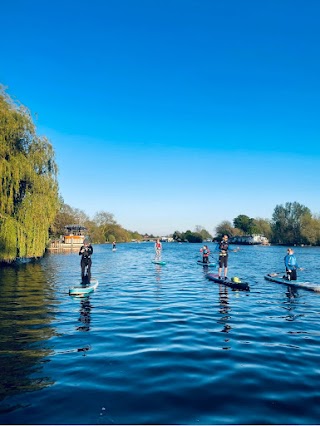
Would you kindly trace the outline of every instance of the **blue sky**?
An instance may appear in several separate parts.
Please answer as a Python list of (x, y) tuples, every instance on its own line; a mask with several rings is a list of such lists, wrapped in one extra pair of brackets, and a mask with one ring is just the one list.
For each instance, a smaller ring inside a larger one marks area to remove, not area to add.
[(63, 0), (50, 1), (34, 0), (14, 1), (2, 3), (0, 33), (2, 44), (0, 60), (0, 80), (10, 95), (28, 107), (33, 115), (39, 134), (48, 136), (55, 150), (59, 171), (60, 193), (67, 204), (83, 210), (90, 216), (101, 210), (113, 213), (117, 222), (127, 229), (162, 235), (203, 226), (212, 234), (222, 220), (232, 220), (240, 214), (271, 219), (275, 205), (296, 201), (308, 207), (315, 215), (320, 213), (319, 185), (320, 147), (319, 141), (320, 57), (320, 1), (280, 0), (257, 1), (249, 0)]

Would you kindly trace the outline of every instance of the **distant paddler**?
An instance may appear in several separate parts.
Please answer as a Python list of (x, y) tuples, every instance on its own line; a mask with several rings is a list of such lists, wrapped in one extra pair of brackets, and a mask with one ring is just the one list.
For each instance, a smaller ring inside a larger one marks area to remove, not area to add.
[(210, 251), (207, 245), (204, 245), (201, 249), (200, 247), (200, 251), (202, 254), (202, 259), (203, 263), (209, 263), (209, 259)]
[(161, 258), (162, 249), (162, 245), (160, 241), (160, 239), (157, 239), (155, 243), (155, 251), (156, 255), (155, 256), (155, 260), (160, 260)]

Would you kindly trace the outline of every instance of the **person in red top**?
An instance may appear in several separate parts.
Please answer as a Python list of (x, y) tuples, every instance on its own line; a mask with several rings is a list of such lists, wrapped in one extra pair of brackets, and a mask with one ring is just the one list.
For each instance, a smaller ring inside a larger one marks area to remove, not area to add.
[(200, 249), (200, 252), (202, 252), (203, 259), (203, 263), (209, 263), (209, 260), (210, 250), (209, 250), (207, 245), (204, 245), (203, 248)]
[(158, 240), (157, 238), (155, 245), (156, 258), (159, 259), (160, 259), (162, 250), (162, 245), (159, 238)]

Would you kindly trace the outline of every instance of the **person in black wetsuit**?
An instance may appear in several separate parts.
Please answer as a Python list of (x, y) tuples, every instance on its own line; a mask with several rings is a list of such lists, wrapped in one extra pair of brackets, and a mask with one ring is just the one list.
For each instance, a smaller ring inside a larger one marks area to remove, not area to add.
[(93, 248), (88, 239), (85, 239), (80, 249), (79, 254), (79, 255), (83, 256), (81, 258), (80, 266), (81, 264), (81, 275), (82, 283), (90, 283), (91, 275), (91, 268), (92, 262), (91, 257), (93, 253)]
[(228, 247), (229, 249), (228, 236), (224, 235), (219, 245), (219, 258), (218, 263), (219, 261), (218, 277), (221, 278), (222, 267), (223, 268), (224, 266), (224, 279), (227, 279), (228, 261)]

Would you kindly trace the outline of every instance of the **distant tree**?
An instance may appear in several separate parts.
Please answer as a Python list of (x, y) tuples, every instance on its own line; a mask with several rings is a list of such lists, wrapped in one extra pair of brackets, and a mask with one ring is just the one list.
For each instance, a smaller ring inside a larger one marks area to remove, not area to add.
[(178, 231), (175, 231), (172, 237), (175, 241), (180, 242), (199, 243), (203, 242), (203, 238), (201, 234), (196, 232), (192, 232), (191, 230), (187, 230), (186, 232), (182, 233)]
[(105, 243), (105, 235), (103, 229), (96, 224), (93, 220), (88, 220), (90, 221), (86, 221), (84, 225), (87, 229), (87, 232), (90, 237), (91, 241), (96, 244), (103, 243)]
[(132, 240), (142, 241), (143, 238), (142, 235), (141, 235), (136, 231), (133, 232), (129, 231), (130, 236)]
[(222, 221), (215, 229), (216, 233), (216, 237), (219, 239), (224, 235), (229, 235), (227, 236), (231, 237), (237, 234), (236, 233), (235, 229), (232, 225), (230, 221)]
[(203, 239), (203, 240), (212, 239), (212, 235), (203, 227), (199, 225), (198, 224), (195, 228), (195, 232), (201, 235)]
[(172, 236), (173, 240), (180, 242), (183, 241), (184, 238), (183, 237), (181, 232), (177, 231), (175, 231)]
[(319, 215), (317, 215), (311, 216), (307, 214), (302, 216), (301, 221), (301, 235), (303, 239), (304, 239), (306, 244), (315, 245), (319, 245), (320, 243), (320, 219)]
[(201, 243), (203, 240), (202, 235), (198, 233), (194, 232), (192, 232), (189, 230), (187, 230), (184, 235), (184, 239), (188, 241), (190, 243)]
[(256, 227), (255, 219), (249, 217), (245, 215), (239, 215), (234, 219), (233, 224), (234, 222), (234, 227), (241, 230), (246, 235), (250, 235), (257, 234), (258, 232), (257, 225)]
[(302, 218), (304, 218), (304, 221), (311, 218), (311, 211), (306, 207), (302, 205), (297, 202), (287, 202), (285, 206), (281, 205), (276, 206), (272, 217), (272, 221), (273, 241), (277, 243), (284, 244), (300, 244), (304, 242), (304, 238), (301, 232)]
[(64, 202), (61, 196), (59, 199), (59, 209), (57, 213), (53, 224), (50, 229), (50, 233), (52, 237), (58, 237), (64, 234), (65, 226), (73, 224), (79, 225), (87, 227), (86, 224), (89, 220), (89, 218), (84, 211), (77, 209), (73, 208), (69, 205), (64, 203)]
[(98, 211), (94, 216), (93, 220), (95, 223), (97, 227), (99, 227), (102, 232), (104, 236), (104, 241), (108, 241), (108, 234), (113, 232), (114, 225), (118, 224), (117, 223), (115, 219), (113, 214), (106, 211)]
[(267, 219), (259, 218), (255, 218), (254, 220), (256, 229), (256, 233), (264, 236), (270, 241), (272, 237), (272, 234), (271, 221)]

